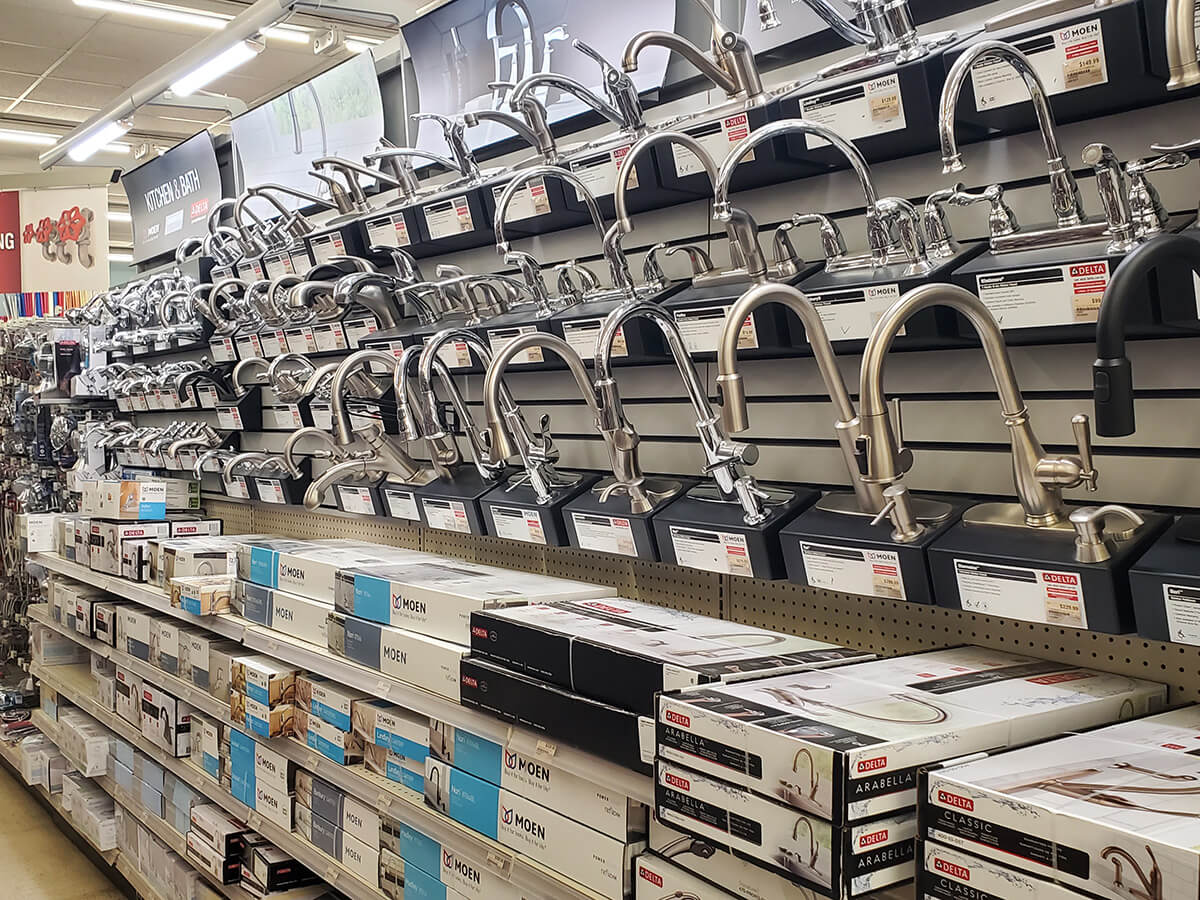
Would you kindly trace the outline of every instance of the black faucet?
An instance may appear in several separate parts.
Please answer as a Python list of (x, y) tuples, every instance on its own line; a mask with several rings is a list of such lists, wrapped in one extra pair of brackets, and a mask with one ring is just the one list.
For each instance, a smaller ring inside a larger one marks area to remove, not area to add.
[(1165, 264), (1176, 262), (1185, 264), (1200, 277), (1200, 241), (1175, 234), (1165, 234), (1154, 238), (1130, 252), (1118, 266), (1103, 295), (1097, 323), (1097, 357), (1093, 364), (1093, 381), (1096, 433), (1102, 436), (1113, 437), (1131, 435), (1135, 430), (1132, 366), (1125, 354), (1125, 324), (1133, 310), (1134, 304), (1143, 300), (1146, 294), (1149, 273)]

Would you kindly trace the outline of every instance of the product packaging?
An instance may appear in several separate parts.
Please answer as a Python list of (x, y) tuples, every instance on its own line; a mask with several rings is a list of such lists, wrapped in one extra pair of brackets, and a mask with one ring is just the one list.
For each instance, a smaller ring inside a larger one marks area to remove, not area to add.
[(402, 858), (406, 874), (410, 867), (435, 878), (448, 889), (472, 900), (525, 900), (522, 891), (514, 886), (504, 875), (489, 866), (480, 865), (459, 855), (452, 849), (408, 824), (384, 816), (381, 825), (380, 840), (385, 850)]
[(89, 567), (95, 571), (122, 576), (122, 548), (126, 542), (140, 543), (168, 536), (169, 524), (164, 521), (147, 521), (125, 522), (93, 518), (89, 522)]
[(349, 869), (360, 879), (372, 885), (378, 885), (379, 874), (379, 858), (378, 839), (369, 844), (345, 833), (343, 829), (329, 822), (302, 804), (296, 804), (295, 830), (306, 840)]
[(313, 715), (302, 708), (295, 708), (293, 732), (296, 738), (331, 761), (341, 765), (350, 765), (363, 761), (363, 740), (351, 731), (344, 731)]
[(167, 508), (167, 484), (162, 481), (109, 481), (84, 481), (81, 502), (81, 512), (88, 516), (117, 520), (139, 520), (164, 519)]
[(352, 730), (367, 743), (381, 746), (398, 755), (419, 762), (422, 775), (424, 768), (424, 761), (429, 752), (430, 730), (430, 721), (429, 717), (395, 705), (378, 698), (354, 700), (352, 707)]
[(124, 669), (118, 666), (115, 675), (115, 706), (117, 715), (139, 729), (142, 727), (142, 706), (141, 702), (142, 686), (142, 679), (130, 670)]
[(232, 604), (231, 600), (234, 588), (234, 580), (231, 576), (219, 575), (203, 575), (186, 577), (172, 577), (168, 582), (172, 606), (198, 616), (207, 616), (227, 613), (232, 611)]
[(364, 742), (364, 764), (369, 771), (382, 776), (423, 797), (424, 791), (425, 757), (420, 760), (409, 759), (383, 746)]
[(198, 836), (202, 842), (222, 857), (230, 857), (239, 856), (246, 847), (246, 836), (250, 831), (246, 824), (234, 818), (215, 804), (203, 804), (193, 807), (191, 814), (192, 832)]
[(301, 674), (296, 678), (296, 706), (305, 710), (312, 715), (344, 731), (349, 731), (352, 727), (352, 709), (354, 704), (368, 698), (367, 694), (345, 686), (319, 675)]
[(295, 782), (296, 800), (314, 813), (366, 844), (379, 844), (380, 816), (376, 810), (305, 770), (297, 770)]
[(468, 647), (404, 629), (385, 625), (346, 615), (343, 622), (342, 636), (346, 658), (379, 671), (385, 675), (418, 686), (456, 702), (460, 700), (459, 685), (460, 663), (468, 652)]
[(377, 563), (384, 564), (392, 557), (410, 552), (351, 540), (330, 539), (318, 541), (258, 540), (246, 542), (239, 547), (238, 564), (239, 577), (267, 587), (278, 588), (290, 593), (331, 604), (334, 600), (335, 575), (338, 569)]
[(231, 669), (231, 690), (244, 694), (258, 703), (272, 707), (284, 703), (291, 704), (295, 697), (295, 681), (299, 670), (266, 656), (254, 654), (235, 657)]
[(295, 721), (295, 708), (290, 704), (281, 704), (271, 707), (239, 692), (230, 690), (230, 721), (236, 726), (244, 729), (259, 737), (266, 738), (289, 736), (294, 733)]
[(330, 603), (314, 600), (284, 591), (255, 584), (249, 581), (239, 580), (236, 586), (234, 604), (236, 611), (247, 620), (322, 647), (327, 646), (327, 633), (326, 620), (333, 607)]
[(144, 736), (176, 757), (190, 756), (191, 722), (192, 706), (148, 682), (142, 682), (142, 702), (141, 731)]

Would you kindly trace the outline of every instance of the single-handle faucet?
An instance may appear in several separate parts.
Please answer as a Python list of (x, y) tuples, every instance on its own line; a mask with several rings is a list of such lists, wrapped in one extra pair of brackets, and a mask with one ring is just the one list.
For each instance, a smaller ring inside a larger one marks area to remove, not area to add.
[(415, 113), (409, 117), (414, 122), (426, 120), (433, 121), (442, 129), (444, 137), (454, 162), (451, 168), (457, 169), (464, 177), (472, 181), (481, 180), (481, 173), (473, 152), (465, 140), (465, 126), (462, 121), (446, 116), (434, 113)]
[(546, 164), (555, 164), (559, 158), (556, 140), (548, 125), (546, 108), (534, 96), (523, 96), (513, 107), (521, 112), (521, 116), (498, 110), (485, 110), (469, 111), (462, 114), (465, 127), (474, 127), (482, 122), (489, 121), (503, 125), (513, 131), (534, 149)]
[(856, 59), (834, 65), (821, 73), (824, 78), (836, 73), (894, 62), (901, 65), (922, 58), (957, 37), (953, 31), (922, 38), (919, 34), (910, 11), (908, 0), (856, 0), (857, 22), (850, 21), (828, 0), (804, 0), (805, 4), (837, 34), (849, 43), (865, 46), (865, 52)]
[[(635, 84), (628, 74), (612, 64), (597, 51), (579, 39), (575, 39), (572, 46), (592, 59), (600, 66), (606, 94), (617, 116), (613, 121), (624, 131), (635, 136), (641, 136), (646, 130), (639, 93)], [(611, 118), (604, 110), (600, 109), (601, 114)]]
[(954, 129), (956, 107), (960, 93), (974, 66), (982, 61), (995, 61), (1007, 64), (1021, 76), (1030, 95), (1044, 145), (1051, 188), (1052, 205), (1058, 228), (1077, 226), (1083, 222), (1084, 213), (1078, 186), (1058, 142), (1055, 119), (1043, 82), (1026, 55), (1014, 46), (1001, 41), (987, 40), (972, 45), (955, 61), (946, 78), (939, 104), (939, 128), (944, 175), (965, 170)]
[(793, 828), (792, 840), (793, 844), (798, 844), (801, 826), (805, 826), (808, 834), (809, 845), (807, 858), (791, 847), (780, 847), (781, 852), (787, 857), (796, 860), (802, 867), (815, 872), (819, 850), (819, 845), (816, 840), (815, 831), (812, 823), (807, 816), (801, 816), (796, 822)]
[(710, 20), (712, 25), (712, 60), (695, 44), (674, 33), (652, 30), (639, 33), (628, 42), (623, 53), (622, 68), (627, 74), (638, 70), (638, 56), (646, 47), (659, 46), (676, 53), (691, 62), (701, 73), (732, 98), (742, 94), (748, 104), (759, 104), (767, 99), (755, 60), (753, 50), (743, 36), (726, 28), (706, 0), (694, 0)]
[(353, 272), (338, 279), (334, 286), (333, 299), (339, 308), (346, 309), (357, 303), (374, 314), (382, 331), (399, 326), (404, 312), (397, 305), (396, 292), (403, 284), (398, 277), (379, 272)]
[[(888, 485), (898, 482), (913, 463), (912, 451), (900, 446), (886, 407), (882, 374), (889, 349), (909, 318), (921, 310), (940, 305), (956, 310), (971, 323), (982, 344), (998, 392), (1005, 423), (1009, 430), (1015, 487), (1022, 511), (1020, 520), (993, 521), (997, 524), (1024, 525), (1032, 527), (1064, 527), (1067, 516), (1061, 495), (1062, 489), (1085, 485), (1090, 492), (1097, 488), (1097, 472), (1092, 466), (1086, 418), (1077, 427), (1080, 456), (1048, 456), (1033, 431), (1029, 414), (1014, 374), (1002, 332), (993, 315), (979, 298), (957, 285), (925, 284), (910, 290), (885, 312), (873, 329), (863, 355), (860, 386), (862, 433), (856, 440), (856, 454), (860, 476), (866, 483)], [(901, 507), (908, 495), (893, 497)], [(899, 511), (901, 518), (912, 518), (902, 507)]]
[(1137, 305), (1146, 303), (1147, 283), (1151, 271), (1172, 264), (1186, 266), (1200, 276), (1200, 244), (1192, 238), (1174, 234), (1162, 234), (1137, 247), (1122, 261), (1111, 278), (1101, 301), (1096, 328), (1096, 358), (1093, 364), (1093, 389), (1097, 433), (1104, 437), (1134, 434), (1135, 426), (1132, 365), (1125, 350), (1125, 324)]
[[(1148, 874), (1130, 852), (1120, 847), (1110, 845), (1102, 849), (1100, 858), (1114, 865), (1113, 886), (1119, 888), (1126, 888), (1131, 896), (1137, 900), (1165, 900), (1163, 876), (1151, 847), (1147, 844), (1145, 848), (1149, 856), (1151, 867)], [(1141, 883), (1141, 889), (1125, 883), (1124, 866), (1127, 863)]]
[(771, 498), (744, 469), (758, 460), (758, 450), (754, 445), (731, 441), (725, 434), (720, 417), (714, 413), (705, 390), (697, 374), (677, 324), (665, 310), (655, 304), (636, 300), (626, 302), (612, 311), (605, 319), (598, 337), (595, 361), (597, 394), (601, 399), (601, 431), (607, 435), (636, 433), (625, 417), (617, 385), (612, 373), (611, 358), (617, 334), (628, 321), (637, 318), (646, 319), (660, 330), (673, 358), (696, 416), (696, 428), (705, 456), (704, 473), (712, 477), (723, 498), (734, 497), (742, 507), (744, 521), (750, 525), (760, 524), (770, 516), (763, 502)]

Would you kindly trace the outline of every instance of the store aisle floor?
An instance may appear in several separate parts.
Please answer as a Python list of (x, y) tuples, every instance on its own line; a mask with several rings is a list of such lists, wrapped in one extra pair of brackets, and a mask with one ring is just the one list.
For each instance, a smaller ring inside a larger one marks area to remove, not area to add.
[(24, 900), (121, 900), (124, 896), (108, 879), (56, 826), (51, 816), (14, 777), (7, 768), (0, 768), (0, 870), (3, 874), (3, 895)]

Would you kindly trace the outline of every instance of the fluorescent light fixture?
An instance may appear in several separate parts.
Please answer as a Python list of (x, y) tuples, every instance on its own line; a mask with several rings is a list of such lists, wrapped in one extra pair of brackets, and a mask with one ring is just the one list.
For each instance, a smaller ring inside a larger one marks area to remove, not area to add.
[(127, 211), (111, 210), (108, 211), (108, 218), (110, 222), (127, 223), (131, 223), (132, 221), (131, 213)]
[(127, 133), (132, 127), (132, 121), (128, 119), (119, 119), (105, 124), (84, 137), (68, 149), (68, 155), (74, 162), (83, 162), (102, 149), (127, 153), (129, 149), (128, 145), (114, 144), (110, 147), (111, 142)]
[(132, 253), (115, 252), (110, 252), (108, 255), (108, 261), (111, 263), (132, 263), (133, 257)]
[(75, 5), (84, 8), (157, 20), (222, 30), (230, 17), (218, 14), (211, 14), (201, 11), (161, 4), (127, 2), (127, 0), (74, 0)]
[(34, 146), (53, 146), (60, 139), (55, 135), (7, 129), (0, 129), (0, 142), (24, 144)]
[(178, 97), (186, 97), (205, 87), (220, 77), (252, 59), (264, 48), (261, 40), (251, 39), (240, 41), (171, 84), (170, 91)]
[(262, 29), (262, 34), (269, 39), (302, 45), (310, 44), (312, 37), (312, 33), (310, 29), (288, 24), (283, 24)]
[(370, 50), (374, 45), (358, 39), (346, 39), (344, 45), (346, 50), (352, 53), (357, 54)]

